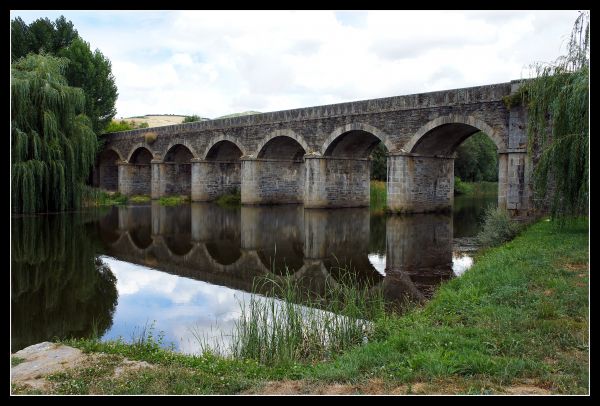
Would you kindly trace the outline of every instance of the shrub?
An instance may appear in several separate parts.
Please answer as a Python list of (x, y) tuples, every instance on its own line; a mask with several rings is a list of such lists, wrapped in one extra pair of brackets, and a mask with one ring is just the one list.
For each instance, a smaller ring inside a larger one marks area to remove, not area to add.
[(484, 216), (484, 223), (482, 231), (476, 237), (480, 245), (488, 247), (499, 245), (512, 239), (521, 231), (521, 225), (511, 219), (506, 211), (490, 205), (486, 210)]
[(467, 194), (473, 191), (473, 186), (466, 183), (461, 180), (459, 176), (455, 176), (454, 180), (454, 195), (458, 195)]
[(147, 144), (153, 144), (156, 140), (158, 135), (154, 132), (148, 132), (144, 134), (144, 138)]

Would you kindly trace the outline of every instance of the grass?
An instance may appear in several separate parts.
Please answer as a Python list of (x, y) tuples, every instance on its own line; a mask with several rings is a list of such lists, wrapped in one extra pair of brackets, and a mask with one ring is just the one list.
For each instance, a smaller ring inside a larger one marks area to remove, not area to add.
[[(128, 344), (120, 340), (105, 342), (87, 339), (71, 340), (65, 343), (93, 353), (106, 353), (96, 366), (89, 366), (53, 375), (50, 393), (148, 394), (152, 393), (227, 394), (250, 390), (260, 393), (263, 384), (270, 381), (301, 380), (302, 390), (330, 385), (356, 385), (366, 392), (377, 382), (383, 382), (386, 387), (404, 386), (403, 392), (500, 393), (525, 385), (556, 393), (589, 394), (589, 308), (588, 285), (589, 273), (588, 230), (587, 218), (558, 229), (554, 222), (542, 221), (530, 226), (512, 241), (479, 254), (473, 267), (461, 276), (441, 285), (431, 301), (420, 307), (415, 307), (402, 316), (386, 313), (375, 316), (369, 330), (369, 343), (355, 341), (341, 350), (328, 353), (304, 343), (305, 333), (317, 333), (310, 328), (300, 334), (303, 328), (287, 329), (300, 323), (296, 306), (283, 313), (286, 321), (281, 323), (281, 333), (275, 336), (266, 330), (260, 333), (261, 317), (279, 314), (268, 309), (245, 319), (247, 336), (256, 342), (249, 354), (238, 353), (238, 358), (219, 356), (209, 351), (193, 356), (175, 353), (160, 346), (160, 338), (153, 337)], [(113, 377), (112, 372), (120, 356), (153, 363), (154, 368)], [(298, 338), (288, 342), (284, 339), (288, 330)], [(306, 354), (292, 358), (293, 353)]]
[(276, 279), (267, 277), (258, 281), (260, 288), (256, 288), (267, 297), (253, 295), (249, 302), (241, 304), (241, 317), (236, 323), (232, 341), (231, 353), (235, 359), (253, 359), (267, 365), (286, 365), (298, 362), (317, 362), (332, 358), (348, 349), (361, 344), (371, 336), (372, 320), (381, 316), (384, 311), (383, 291), (379, 289), (368, 290), (364, 285), (360, 286), (356, 277), (356, 272), (350, 269), (341, 269), (335, 281), (329, 276), (326, 280), (322, 295), (311, 294), (306, 287), (306, 280), (294, 278), (290, 276)]
[(182, 204), (189, 202), (189, 197), (187, 196), (164, 196), (159, 199), (159, 204), (165, 206), (174, 206)]
[(11, 366), (13, 367), (18, 365), (25, 361), (25, 360), (26, 359), (15, 356), (12, 356), (11, 359)]
[(461, 195), (477, 197), (493, 196), (497, 195), (498, 191), (498, 182), (490, 182), (486, 181), (474, 182), (468, 182), (462, 181), (459, 177), (455, 177), (454, 190), (454, 195)]
[(239, 190), (236, 190), (231, 193), (223, 195), (216, 199), (215, 203), (221, 207), (230, 208), (236, 208), (241, 206), (241, 194)]
[(370, 211), (381, 212), (385, 211), (386, 207), (387, 200), (386, 187), (386, 182), (382, 181), (372, 180), (370, 182)]
[(82, 207), (96, 207), (103, 206), (122, 205), (128, 203), (128, 196), (123, 195), (119, 192), (111, 192), (96, 188), (85, 186), (82, 202)]
[(145, 203), (150, 201), (151, 200), (150, 196), (146, 195), (135, 195), (130, 197), (129, 198), (129, 202), (134, 203)]

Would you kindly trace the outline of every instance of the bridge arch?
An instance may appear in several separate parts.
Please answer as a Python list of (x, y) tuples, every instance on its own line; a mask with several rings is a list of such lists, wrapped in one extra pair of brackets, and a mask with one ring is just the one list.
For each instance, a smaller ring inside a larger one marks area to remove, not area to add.
[[(232, 137), (225, 135), (221, 135), (212, 138), (208, 143), (207, 146), (203, 152), (202, 158), (206, 160), (218, 159), (222, 156), (227, 159), (231, 154), (227, 152), (232, 150), (235, 151), (235, 149), (239, 150), (240, 154), (237, 158), (240, 156), (247, 156), (247, 151), (244, 145)], [(225, 150), (221, 149), (224, 147), (228, 149)]]
[(450, 155), (465, 140), (474, 133), (481, 131), (485, 133), (495, 144), (499, 152), (504, 152), (506, 149), (506, 142), (504, 137), (496, 130), (485, 122), (472, 116), (456, 115), (449, 115), (447, 116), (442, 116), (430, 121), (424, 125), (415, 133), (404, 147), (405, 152), (414, 153)]
[(192, 156), (192, 158), (198, 158), (200, 157), (196, 152), (194, 147), (187, 140), (183, 139), (177, 139), (170, 142), (165, 150), (166, 152), (164, 156), (163, 155), (163, 160), (166, 160), (167, 156), (171, 150), (175, 147), (179, 146), (183, 147), (189, 151), (189, 152)]
[(128, 195), (151, 195), (151, 162), (153, 158), (153, 154), (147, 147), (142, 145), (132, 151), (128, 159), (127, 174), (129, 186)]
[(167, 150), (163, 160), (163, 170), (165, 193), (167, 195), (182, 195), (191, 196), (191, 160), (195, 157), (193, 151), (184, 144), (173, 142)]
[(257, 147), (256, 152), (256, 158), (271, 158), (290, 159), (294, 160), (301, 159), (304, 155), (310, 151), (308, 145), (302, 136), (300, 136), (290, 129), (284, 129), (280, 130), (275, 130), (266, 136)]
[(98, 156), (97, 169), (98, 167), (98, 187), (111, 191), (117, 191), (119, 178), (118, 175), (118, 163), (123, 162), (123, 159), (120, 153), (114, 148), (107, 148)]
[(145, 143), (139, 142), (141, 143), (136, 143), (129, 151), (127, 157), (127, 161), (128, 163), (132, 163), (132, 158), (134, 154), (135, 153), (140, 149), (144, 149), (150, 153), (151, 159), (156, 159), (157, 157), (156, 153), (151, 150), (149, 146)]
[(321, 148), (321, 155), (326, 156), (347, 156), (351, 154), (356, 158), (356, 147), (361, 156), (366, 158), (372, 150), (379, 142), (383, 142), (388, 151), (393, 151), (393, 146), (389, 140), (387, 134), (375, 127), (364, 123), (352, 123), (338, 127), (332, 131), (323, 144)]

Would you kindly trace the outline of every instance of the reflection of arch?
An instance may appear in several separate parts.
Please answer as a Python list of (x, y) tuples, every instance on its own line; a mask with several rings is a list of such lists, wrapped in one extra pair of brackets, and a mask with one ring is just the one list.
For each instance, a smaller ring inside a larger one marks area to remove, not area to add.
[[(486, 133), (496, 146), (499, 152), (506, 151), (506, 142), (495, 129), (484, 122), (472, 116), (456, 115), (449, 115), (436, 118), (423, 126), (415, 133), (404, 147), (405, 152), (418, 152), (431, 153), (431, 149), (436, 153), (450, 153), (467, 138), (471, 135), (479, 131)], [(440, 142), (440, 136), (444, 137), (445, 142)], [(451, 131), (451, 135), (445, 135)]]
[(153, 160), (157, 157), (153, 151), (152, 152), (146, 143), (136, 143), (130, 150), (127, 156), (127, 162), (131, 163), (131, 160), (134, 154), (138, 149), (142, 148), (146, 150), (151, 154)]
[(202, 155), (202, 159), (209, 159), (208, 156), (212, 149), (219, 144), (223, 142), (228, 142), (236, 146), (241, 152), (242, 156), (247, 156), (247, 151), (243, 144), (231, 137), (224, 135), (220, 135), (216, 137), (214, 137), (210, 140)]
[(208, 262), (210, 267), (209, 269), (212, 270), (223, 273), (238, 273), (241, 268), (241, 262), (244, 261), (244, 256), (241, 250), (239, 251), (239, 255), (235, 261), (235, 262), (228, 264), (223, 264), (219, 262), (212, 256), (207, 247), (205, 243), (197, 243), (195, 247), (203, 253)]
[(130, 253), (132, 252), (139, 256), (144, 256), (152, 250), (154, 243), (154, 241), (145, 248), (141, 248), (136, 245), (128, 231), (124, 231), (120, 233), (120, 234), (118, 239), (109, 245), (118, 252), (125, 253)]
[(199, 156), (196, 152), (193, 146), (189, 144), (186, 140), (175, 140), (170, 142), (165, 150), (166, 151), (164, 156), (163, 157), (164, 160), (166, 160), (167, 156), (171, 150), (175, 147), (179, 145), (180, 146), (185, 147), (192, 156), (192, 158), (198, 158)]
[(302, 149), (305, 154), (309, 152), (309, 148), (308, 145), (302, 136), (297, 135), (293, 130), (287, 129), (283, 129), (281, 130), (276, 130), (272, 132), (263, 139), (257, 147), (255, 154), (257, 158), (265, 157), (267, 144), (273, 145), (273, 142), (279, 143), (283, 143), (287, 139), (291, 139), (295, 141)]
[(337, 138), (347, 133), (354, 131), (360, 131), (364, 132), (369, 133), (377, 138), (382, 142), (383, 142), (388, 151), (393, 151), (393, 146), (390, 142), (387, 135), (382, 131), (368, 124), (358, 123), (351, 123), (339, 127), (333, 130), (323, 144), (321, 148), (321, 154), (325, 157), (326, 152), (329, 148), (335, 142)]
[[(241, 256), (241, 252), (238, 244), (238, 249), (232, 249), (231, 244), (226, 244), (225, 249), (223, 249), (223, 245), (225, 245), (223, 241), (211, 241), (204, 244), (206, 248), (207, 254), (217, 263), (226, 266), (233, 264), (237, 262)], [(232, 256), (226, 256), (223, 254), (235, 254)]]

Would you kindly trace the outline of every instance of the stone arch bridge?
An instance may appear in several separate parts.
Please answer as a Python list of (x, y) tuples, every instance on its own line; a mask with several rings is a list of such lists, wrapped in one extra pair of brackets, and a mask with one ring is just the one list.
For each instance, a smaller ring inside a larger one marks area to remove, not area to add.
[(531, 208), (530, 165), (526, 150), (526, 115), (523, 107), (507, 108), (502, 98), (516, 92), (519, 81), (498, 84), (289, 110), (253, 115), (106, 134), (104, 147), (94, 171), (94, 185), (128, 195), (148, 193), (153, 199), (172, 194), (190, 195), (192, 201), (209, 201), (235, 189), (241, 190), (242, 204), (270, 204), (299, 203), (308, 208), (369, 206), (370, 153), (380, 141), (387, 147), (387, 207), (396, 212), (430, 212), (450, 209), (453, 203), (454, 170), (453, 163), (455, 150), (466, 138), (479, 131), (485, 132), (495, 143), (499, 156), (499, 206), (516, 215), (527, 214)]

